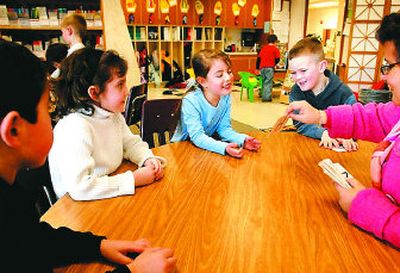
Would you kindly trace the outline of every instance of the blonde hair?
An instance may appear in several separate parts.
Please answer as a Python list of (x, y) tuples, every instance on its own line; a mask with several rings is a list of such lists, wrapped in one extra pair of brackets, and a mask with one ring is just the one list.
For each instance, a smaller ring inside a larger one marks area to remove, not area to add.
[(303, 55), (313, 55), (319, 60), (317, 61), (321, 61), (325, 59), (323, 48), (321, 43), (317, 38), (313, 37), (309, 37), (301, 40), (296, 43), (290, 50), (288, 54), (288, 59), (290, 60), (298, 56)]
[(75, 34), (82, 38), (86, 35), (87, 28), (87, 24), (85, 19), (80, 15), (79, 14), (73, 13), (74, 14), (70, 14), (64, 17), (61, 23), (61, 28), (65, 28), (69, 26), (73, 28)]

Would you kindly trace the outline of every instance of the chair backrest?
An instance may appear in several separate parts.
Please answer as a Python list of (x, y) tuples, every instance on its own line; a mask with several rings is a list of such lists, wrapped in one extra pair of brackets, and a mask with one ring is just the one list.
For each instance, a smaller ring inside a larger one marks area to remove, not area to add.
[(148, 143), (150, 148), (168, 143), (172, 136), (179, 120), (182, 100), (180, 99), (159, 99), (155, 100), (148, 100), (144, 102), (142, 110), (141, 129), (141, 135), (142, 139)]
[(146, 83), (141, 85), (132, 87), (130, 91), (130, 94), (127, 99), (126, 104), (125, 111), (124, 115), (126, 123), (129, 126), (137, 123), (141, 120), (142, 106), (147, 97), (147, 87)]
[(254, 87), (258, 85), (259, 84), (258, 79), (255, 75), (249, 72), (245, 71), (239, 71), (238, 73), (241, 78), (241, 84), (246, 87)]

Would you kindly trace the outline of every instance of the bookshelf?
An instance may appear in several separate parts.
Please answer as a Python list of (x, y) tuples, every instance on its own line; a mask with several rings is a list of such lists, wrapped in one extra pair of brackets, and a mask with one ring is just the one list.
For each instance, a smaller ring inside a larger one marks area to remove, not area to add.
[[(171, 59), (177, 62), (183, 73), (191, 66), (190, 62), (193, 54), (202, 49), (209, 48), (215, 48), (224, 51), (224, 27), (216, 26), (189, 26), (167, 25), (135, 25), (129, 24), (127, 25), (135, 50), (141, 52), (144, 48), (147, 52), (148, 56), (151, 56), (153, 51), (157, 49), (157, 54), (158, 60), (161, 60), (162, 55), (162, 51), (168, 51)], [(158, 71), (160, 77), (163, 81), (161, 71)]]
[(60, 23), (63, 17), (68, 14), (74, 12), (81, 14), (86, 20), (88, 27), (88, 31), (84, 44), (95, 47), (103, 47), (103, 26), (100, 0), (89, 0), (85, 1), (65, 0), (0, 0), (0, 37), (20, 43), (27, 47), (40, 58), (44, 58), (45, 52), (50, 44), (56, 42), (63, 42), (62, 37)]

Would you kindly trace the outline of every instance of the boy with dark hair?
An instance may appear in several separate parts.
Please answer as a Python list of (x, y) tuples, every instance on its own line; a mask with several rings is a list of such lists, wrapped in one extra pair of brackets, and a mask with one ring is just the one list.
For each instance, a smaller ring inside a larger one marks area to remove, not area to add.
[[(355, 97), (349, 87), (344, 84), (336, 75), (327, 69), (327, 64), (321, 43), (317, 38), (309, 37), (298, 41), (289, 52), (288, 58), (289, 60), (289, 68), (291, 76), (295, 83), (292, 88), (289, 97), (289, 102), (304, 100), (319, 110), (325, 110), (330, 106), (356, 103)], [(321, 140), (320, 146), (331, 149), (340, 147), (340, 143), (347, 151), (358, 150), (358, 144), (351, 139), (335, 139), (330, 137), (327, 130), (315, 124), (305, 124), (297, 121), (293, 121), (298, 133), (313, 138)]]
[(278, 48), (277, 48), (275, 44), (278, 40), (276, 34), (270, 34), (267, 39), (268, 44), (263, 47), (258, 55), (256, 66), (256, 69), (260, 71), (262, 78), (263, 83), (261, 95), (263, 102), (272, 101), (271, 94), (272, 89), (273, 85), (274, 69), (275, 65), (279, 63), (280, 57), (280, 52)]
[[(171, 249), (151, 248), (148, 240), (126, 241), (108, 240), (104, 237), (86, 233), (76, 232), (64, 227), (55, 229), (45, 222), (40, 222), (34, 207), (34, 200), (14, 183), (18, 170), (25, 168), (33, 168), (41, 166), (45, 161), (52, 144), (52, 129), (48, 109), (49, 94), (46, 69), (40, 60), (27, 49), (22, 46), (0, 40), (0, 82), (2, 83), (0, 97), (0, 232), (3, 236), (1, 245), (2, 249), (1, 262), (2, 272), (52, 272), (52, 267), (79, 262), (106, 259), (112, 262), (124, 265), (112, 272), (169, 272), (173, 270), (175, 262)], [(125, 255), (129, 252), (143, 252), (133, 261)]]
[(53, 73), (56, 69), (60, 68), (61, 63), (63, 59), (67, 56), (68, 50), (68, 46), (62, 43), (55, 43), (50, 45), (46, 51), (46, 61), (48, 65), (49, 71), (49, 73)]

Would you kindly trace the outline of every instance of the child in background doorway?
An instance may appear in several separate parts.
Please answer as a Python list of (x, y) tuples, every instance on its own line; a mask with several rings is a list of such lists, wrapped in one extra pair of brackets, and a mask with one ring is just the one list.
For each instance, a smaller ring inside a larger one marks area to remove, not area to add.
[[(106, 259), (114, 263), (124, 265), (111, 272), (118, 273), (128, 272), (143, 273), (153, 272), (160, 273), (165, 273), (173, 271), (176, 261), (171, 250), (162, 248), (151, 248), (148, 240), (126, 241), (109, 240), (102, 236), (96, 236), (89, 232), (77, 232), (65, 227), (55, 229), (45, 222), (40, 222), (34, 207), (34, 201), (20, 188), (14, 183), (17, 172), (24, 168), (35, 168), (41, 166), (45, 161), (52, 143), (52, 129), (48, 109), (48, 102), (49, 94), (46, 69), (39, 59), (23, 46), (0, 40), (0, 79), (1, 83), (0, 104), (0, 233), (4, 235), (2, 239), (1, 264), (2, 272), (12, 272), (16, 273), (31, 272), (51, 273), (53, 267), (63, 266), (72, 263), (99, 261)], [(129, 252), (139, 252), (141, 253), (134, 261), (125, 255)]]
[(400, 26), (400, 14), (394, 13), (384, 17), (376, 35), (384, 51), (384, 57), (387, 63), (381, 66), (382, 79), (386, 80), (393, 93), (392, 102), (381, 104), (370, 103), (364, 106), (358, 103), (353, 105), (346, 105), (331, 107), (324, 111), (319, 111), (303, 101), (293, 102), (287, 110), (291, 118), (307, 123), (322, 123), (333, 137), (343, 137), (348, 138), (353, 137), (379, 143), (372, 156), (370, 167), (373, 188), (365, 188), (361, 183), (354, 179), (349, 181), (353, 187), (347, 190), (336, 184), (339, 195), (339, 203), (342, 209), (347, 212), (349, 220), (356, 225), (380, 238), (400, 247), (400, 150)]
[(275, 34), (270, 34), (267, 39), (268, 44), (264, 46), (259, 53), (257, 58), (256, 69), (259, 70), (261, 75), (263, 84), (261, 92), (261, 97), (263, 102), (268, 102), (272, 101), (271, 93), (273, 87), (274, 67), (279, 63), (280, 57), (280, 50), (276, 47), (277, 37)]
[[(304, 38), (296, 43), (289, 52), (288, 57), (291, 76), (295, 83), (289, 95), (289, 102), (305, 100), (317, 109), (322, 110), (334, 105), (351, 104), (357, 103), (355, 97), (350, 89), (333, 73), (327, 69), (327, 64), (321, 43), (317, 38)], [(358, 144), (351, 139), (336, 139), (329, 136), (328, 131), (320, 126), (312, 124), (305, 124), (297, 121), (293, 121), (298, 133), (313, 138), (321, 140), (320, 146), (331, 149), (340, 147), (340, 143), (347, 151), (353, 151), (358, 149)]]
[(49, 71), (49, 73), (53, 73), (56, 69), (59, 69), (62, 61), (67, 55), (68, 51), (68, 48), (66, 44), (59, 43), (55, 43), (50, 45), (46, 51), (46, 61), (48, 65)]
[[(85, 47), (83, 40), (86, 34), (87, 28), (87, 24), (85, 19), (81, 15), (73, 13), (64, 17), (61, 23), (61, 30), (63, 39), (67, 43), (69, 47), (68, 51), (67, 56), (71, 55), (74, 52), (80, 49)], [(59, 75), (61, 70), (57, 69), (51, 74), (51, 78), (56, 79)]]
[[(112, 51), (105, 52), (89, 48), (85, 48), (75, 52), (64, 60), (61, 70), (60, 76), (57, 80), (55, 90), (57, 101), (57, 108), (59, 120), (54, 130), (54, 143), (49, 155), (49, 162), (50, 172), (55, 191), (59, 198), (68, 192), (74, 200), (89, 200), (107, 198), (134, 193), (136, 186), (146, 185), (162, 178), (163, 172), (160, 161), (156, 159), (146, 143), (138, 136), (132, 134), (121, 113), (125, 108), (125, 103), (128, 92), (126, 81), (127, 64), (118, 54)], [(136, 163), (139, 167), (135, 172), (130, 171), (110, 176), (120, 165), (124, 158)]]
[[(243, 148), (253, 151), (257, 151), (260, 147), (261, 143), (254, 138), (246, 135), (235, 132), (231, 127), (230, 113), (231, 109), (231, 100), (232, 80), (231, 63), (229, 58), (226, 54), (219, 50), (215, 50), (205, 49), (195, 54), (192, 60), (192, 64), (199, 86), (183, 98), (181, 114), (181, 118), (176, 130), (171, 140), (173, 142), (183, 141), (189, 139), (198, 147), (224, 155), (225, 154), (239, 158), (243, 156)], [(216, 134), (222, 141), (213, 139)]]

